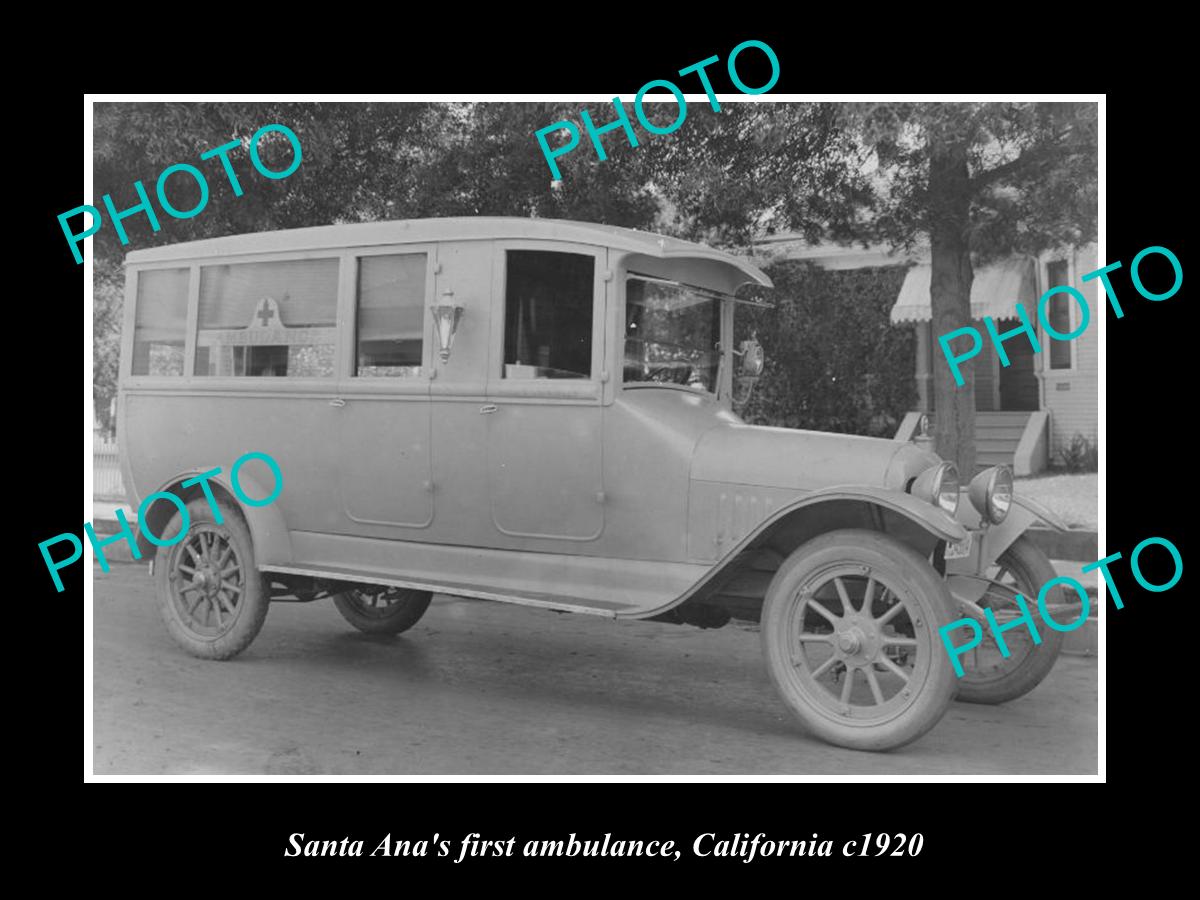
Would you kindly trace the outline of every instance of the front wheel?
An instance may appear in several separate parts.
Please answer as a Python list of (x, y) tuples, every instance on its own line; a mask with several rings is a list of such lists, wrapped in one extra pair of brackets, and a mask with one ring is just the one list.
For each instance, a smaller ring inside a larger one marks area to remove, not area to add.
[[(1010, 656), (1004, 657), (990, 629), (984, 626), (980, 644), (960, 658), (965, 672), (959, 682), (957, 700), (981, 704), (998, 704), (1018, 698), (1032, 690), (1049, 674), (1061, 651), (1065, 636), (1064, 632), (1044, 627), (1039, 629), (1041, 644), (1034, 644), (1027, 628), (1023, 626), (1005, 632), (1004, 639)], [(991, 609), (998, 622), (1006, 623), (1021, 614), (1015, 598), (1019, 594), (1026, 599), (1026, 605), (1035, 619), (1040, 621), (1037, 600), (1040, 589), (1058, 575), (1052, 563), (1031, 539), (1022, 534), (1001, 554), (987, 573), (988, 587), (978, 603), (982, 607)], [(1071, 606), (1074, 594), (1057, 585), (1047, 596), (1047, 603)], [(1076, 613), (1066, 617), (1060, 612), (1056, 616), (1066, 622), (1078, 617)]]
[(928, 561), (905, 543), (878, 532), (848, 528), (819, 536), (794, 551), (775, 574), (765, 597), (761, 634), (770, 676), (782, 698), (809, 731), (835, 745), (862, 750), (888, 750), (915, 740), (939, 721), (953, 699), (956, 679), (948, 656), (941, 647), (937, 629), (953, 619), (953, 604), (943, 582)]
[(430, 604), (432, 596), (431, 592), (382, 586), (365, 585), (334, 595), (333, 600), (338, 610), (349, 623), (362, 632), (374, 634), (396, 634), (408, 630), (421, 618)]

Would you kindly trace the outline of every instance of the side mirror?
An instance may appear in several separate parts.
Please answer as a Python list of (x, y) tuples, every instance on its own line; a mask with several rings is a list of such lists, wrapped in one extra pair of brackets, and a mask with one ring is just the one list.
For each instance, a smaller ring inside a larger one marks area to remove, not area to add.
[(761, 375), (765, 366), (765, 355), (762, 347), (756, 339), (752, 337), (741, 342), (737, 354), (740, 358), (740, 371), (743, 376), (756, 377)]

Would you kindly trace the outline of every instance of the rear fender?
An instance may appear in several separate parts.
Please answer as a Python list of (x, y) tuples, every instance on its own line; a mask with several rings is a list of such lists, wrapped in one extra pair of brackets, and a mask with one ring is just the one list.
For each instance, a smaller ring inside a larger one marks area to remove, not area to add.
[[(241, 515), (249, 528), (254, 547), (255, 565), (272, 564), (289, 564), (293, 559), (289, 536), (280, 508), (273, 502), (265, 506), (252, 506), (239, 500), (225, 470), (206, 480), (214, 496)], [(138, 547), (145, 559), (152, 559), (159, 548), (148, 540), (143, 532), (147, 529), (157, 537), (162, 534), (175, 508), (173, 504), (163, 500), (153, 504), (147, 512), (144, 521), (139, 519), (136, 539)], [(183, 488), (183, 483), (217, 467), (190, 469), (171, 477), (153, 492), (173, 493), (185, 502), (206, 497), (199, 483)], [(260, 498), (269, 496), (271, 492), (243, 467), (238, 474), (239, 485), (248, 496)]]

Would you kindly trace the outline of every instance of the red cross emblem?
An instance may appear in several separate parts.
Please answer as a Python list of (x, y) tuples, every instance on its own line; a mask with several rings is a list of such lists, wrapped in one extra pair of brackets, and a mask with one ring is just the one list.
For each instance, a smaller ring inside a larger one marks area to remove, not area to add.
[(267, 327), (270, 323), (271, 319), (275, 317), (275, 312), (269, 298), (264, 297), (260, 307), (256, 313), (256, 318), (258, 318), (262, 327)]

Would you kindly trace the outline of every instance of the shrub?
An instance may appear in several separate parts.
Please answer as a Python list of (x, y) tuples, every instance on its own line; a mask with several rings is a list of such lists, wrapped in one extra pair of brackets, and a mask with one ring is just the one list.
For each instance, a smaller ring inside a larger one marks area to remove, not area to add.
[(892, 436), (904, 414), (915, 406), (915, 333), (911, 327), (890, 325), (889, 316), (907, 270), (903, 265), (831, 272), (801, 261), (783, 261), (765, 267), (776, 288), (760, 295), (775, 305), (769, 310), (739, 306), (734, 316), (737, 342), (756, 332), (766, 354), (766, 367), (747, 405), (738, 412), (748, 423), (887, 437)]
[(1061, 467), (1070, 473), (1087, 472), (1094, 472), (1098, 470), (1098, 445), (1077, 431), (1067, 446), (1061, 449), (1056, 456)]

